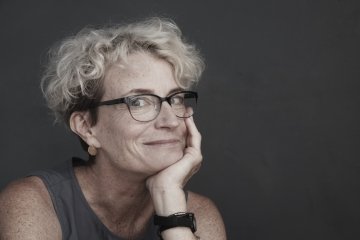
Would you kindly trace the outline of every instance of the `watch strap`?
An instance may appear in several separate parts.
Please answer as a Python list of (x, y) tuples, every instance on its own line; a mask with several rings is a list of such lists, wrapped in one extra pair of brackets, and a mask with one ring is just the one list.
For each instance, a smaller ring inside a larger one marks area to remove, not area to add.
[(181, 212), (180, 213), (176, 213), (166, 217), (165, 216), (161, 216), (155, 215), (154, 218), (154, 224), (159, 226), (159, 233), (168, 229), (176, 227), (186, 227), (190, 228), (193, 233), (196, 231), (196, 224), (195, 217), (193, 213), (189, 213)]

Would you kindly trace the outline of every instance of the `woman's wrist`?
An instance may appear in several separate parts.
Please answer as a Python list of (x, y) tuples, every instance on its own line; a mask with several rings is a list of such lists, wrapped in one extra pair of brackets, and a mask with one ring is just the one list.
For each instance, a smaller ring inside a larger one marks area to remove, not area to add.
[(179, 240), (197, 240), (201, 238), (197, 236), (188, 228), (180, 227), (176, 227), (178, 228), (173, 228), (166, 230), (161, 233), (162, 240), (170, 240), (174, 239)]
[(168, 216), (175, 213), (182, 212), (186, 212), (187, 210), (186, 198), (184, 190), (180, 188), (151, 188), (153, 189), (149, 189), (156, 214), (159, 216)]

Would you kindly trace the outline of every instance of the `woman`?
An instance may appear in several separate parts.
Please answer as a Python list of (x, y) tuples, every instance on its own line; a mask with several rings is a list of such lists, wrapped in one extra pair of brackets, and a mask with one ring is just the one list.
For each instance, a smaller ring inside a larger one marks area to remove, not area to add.
[(192, 116), (196, 106), (197, 94), (189, 90), (198, 80), (203, 69), (203, 62), (196, 49), (181, 38), (181, 32), (172, 21), (155, 18), (126, 25), (103, 29), (85, 29), (75, 36), (64, 40), (53, 52), (46, 72), (42, 81), (42, 88), (49, 107), (54, 111), (57, 121), (64, 121), (79, 138), (83, 146), (89, 152), (89, 161), (83, 161), (76, 158), (64, 165), (52, 170), (35, 172), (28, 177), (12, 183), (0, 195), (0, 239), (125, 239), (193, 239), (220, 240), (226, 238), (223, 222), (215, 205), (207, 198), (192, 192), (183, 191), (185, 184), (199, 168), (202, 160), (200, 147), (201, 137), (194, 123)]

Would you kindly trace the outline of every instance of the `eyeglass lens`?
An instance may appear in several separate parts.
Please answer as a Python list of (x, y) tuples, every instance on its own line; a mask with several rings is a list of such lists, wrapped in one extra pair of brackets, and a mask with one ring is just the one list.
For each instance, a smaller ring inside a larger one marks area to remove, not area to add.
[[(150, 121), (156, 118), (160, 111), (161, 107), (161, 99), (156, 96), (150, 95), (140, 95), (138, 96), (134, 96), (129, 98), (128, 103), (129, 109), (132, 116), (135, 120), (142, 121)], [(187, 118), (192, 116), (195, 110), (196, 106), (196, 98), (195, 94), (183, 92), (185, 93), (180, 93), (173, 95), (170, 99), (172, 109), (177, 117), (183, 118)]]

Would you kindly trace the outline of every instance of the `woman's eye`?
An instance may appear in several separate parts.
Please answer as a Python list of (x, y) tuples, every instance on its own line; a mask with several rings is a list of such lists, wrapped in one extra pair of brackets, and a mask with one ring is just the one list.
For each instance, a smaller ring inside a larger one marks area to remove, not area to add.
[(184, 102), (184, 97), (180, 96), (176, 96), (171, 99), (171, 104), (174, 105), (182, 105)]
[(145, 107), (151, 104), (151, 100), (150, 102), (147, 98), (133, 98), (135, 99), (131, 99), (131, 101), (129, 103), (131, 107)]

